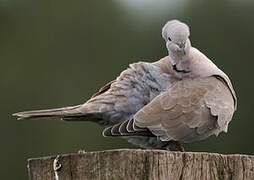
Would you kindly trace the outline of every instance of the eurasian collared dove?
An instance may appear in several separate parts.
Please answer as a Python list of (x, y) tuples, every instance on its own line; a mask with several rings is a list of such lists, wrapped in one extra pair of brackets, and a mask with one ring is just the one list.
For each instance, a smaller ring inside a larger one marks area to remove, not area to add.
[[(214, 134), (217, 135), (222, 131), (227, 132), (228, 124), (231, 120), (237, 105), (237, 98), (229, 77), (196, 48), (192, 47), (189, 39), (190, 31), (187, 25), (177, 20), (171, 20), (165, 24), (162, 30), (162, 36), (165, 40), (169, 55), (153, 63), (141, 62), (131, 64), (128, 69), (124, 70), (117, 79), (110, 82), (103, 87), (85, 103), (77, 106), (54, 109), (29, 111), (16, 113), (13, 115), (19, 118), (17, 119), (58, 118), (69, 121), (81, 121), (91, 120), (96, 122), (105, 126), (104, 136), (120, 136), (128, 138), (129, 142), (147, 148), (171, 149), (173, 142), (187, 143), (204, 139)], [(180, 150), (180, 146), (176, 145), (177, 149)]]

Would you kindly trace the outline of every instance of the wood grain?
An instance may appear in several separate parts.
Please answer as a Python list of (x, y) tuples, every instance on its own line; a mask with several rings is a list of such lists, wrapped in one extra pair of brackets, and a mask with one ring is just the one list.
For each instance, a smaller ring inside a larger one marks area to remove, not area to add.
[(115, 150), (69, 154), (64, 155), (54, 156), (30, 159), (28, 161), (28, 171), (30, 180), (167, 180), (248, 180), (254, 180), (254, 156), (248, 155), (224, 155), (213, 153), (173, 152), (157, 150), (118, 149), (120, 150)]

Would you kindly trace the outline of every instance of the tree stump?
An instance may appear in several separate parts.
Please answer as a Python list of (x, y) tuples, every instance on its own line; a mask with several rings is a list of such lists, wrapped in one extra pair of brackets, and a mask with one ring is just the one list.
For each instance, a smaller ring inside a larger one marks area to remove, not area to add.
[(30, 180), (254, 180), (254, 156), (248, 155), (224, 155), (213, 153), (178, 152), (174, 152), (159, 150), (147, 150), (125, 149), (121, 149), (117, 150), (113, 150), (93, 152), (82, 152), (71, 154), (61, 155), (39, 158), (28, 159), (28, 172)]

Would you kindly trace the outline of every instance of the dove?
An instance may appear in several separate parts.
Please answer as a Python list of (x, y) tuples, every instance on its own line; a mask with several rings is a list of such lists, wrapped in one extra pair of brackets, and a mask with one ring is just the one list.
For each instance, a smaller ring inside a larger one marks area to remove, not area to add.
[(212, 61), (196, 48), (192, 47), (190, 40), (190, 28), (184, 23), (178, 20), (171, 20), (166, 23), (162, 29), (162, 36), (165, 41), (168, 52), (167, 56), (157, 61), (151, 63), (147, 62), (139, 62), (131, 64), (114, 80), (104, 86), (88, 100), (83, 104), (74, 106), (52, 109), (20, 112), (12, 114), (20, 120), (25, 119), (59, 119), (67, 121), (92, 121), (104, 126), (103, 136), (122, 137), (126, 139), (131, 143), (143, 148), (174, 150), (184, 151), (182, 144), (203, 140), (212, 135), (217, 135), (222, 132), (227, 132), (229, 124), (237, 107), (237, 98), (231, 82), (228, 76), (213, 63)]

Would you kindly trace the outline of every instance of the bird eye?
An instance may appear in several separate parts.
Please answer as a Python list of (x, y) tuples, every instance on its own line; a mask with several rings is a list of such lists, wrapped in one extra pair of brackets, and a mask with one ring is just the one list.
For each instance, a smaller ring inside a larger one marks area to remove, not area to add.
[(168, 36), (168, 40), (171, 41), (171, 38), (169, 37)]

